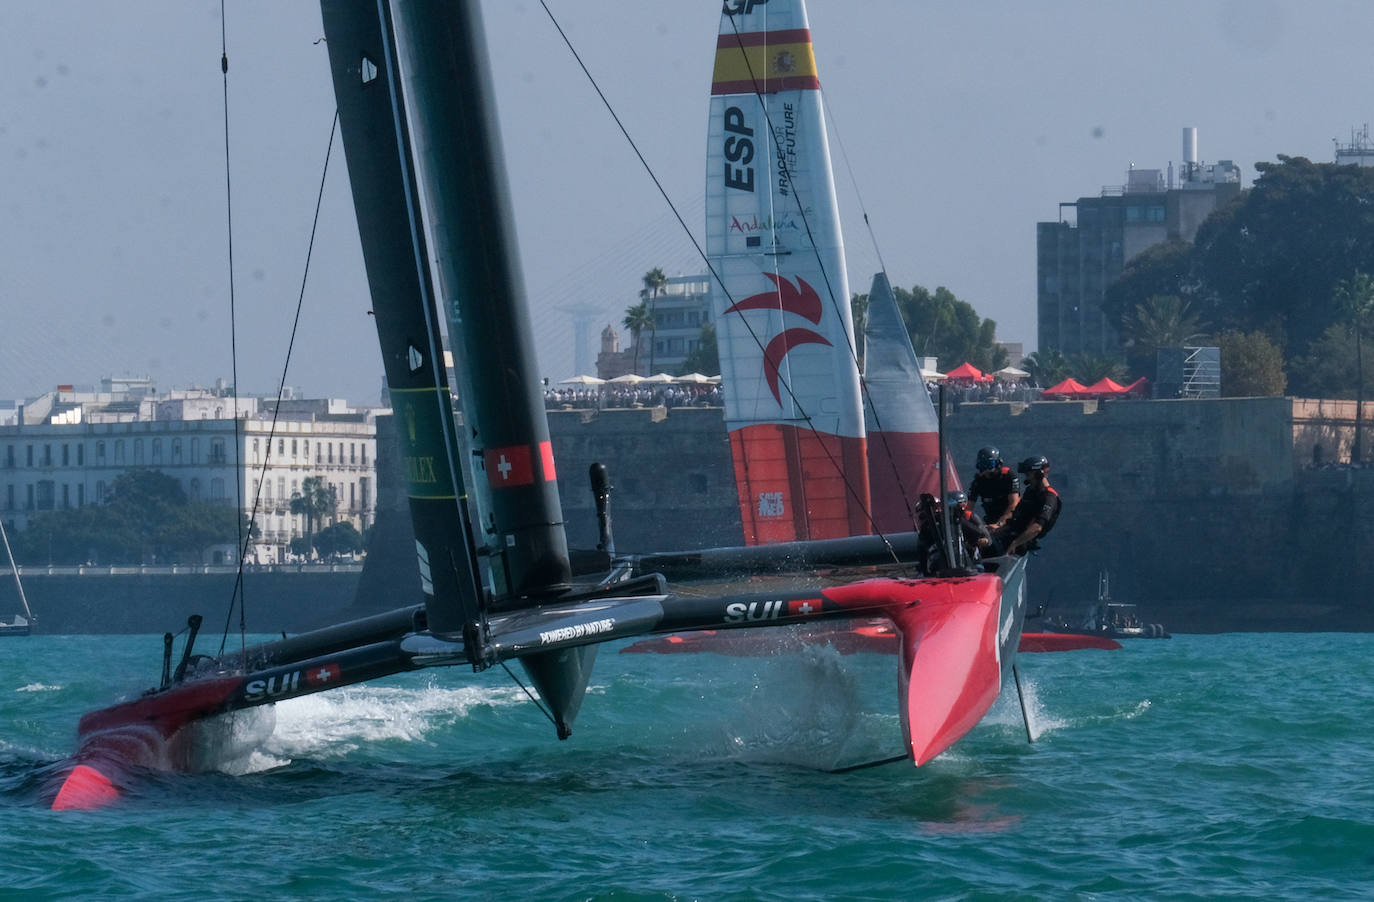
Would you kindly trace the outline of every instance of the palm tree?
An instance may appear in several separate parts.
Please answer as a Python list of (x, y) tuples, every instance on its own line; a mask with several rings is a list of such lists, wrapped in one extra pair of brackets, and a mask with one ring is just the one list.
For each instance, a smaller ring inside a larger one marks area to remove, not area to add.
[(649, 305), (648, 312), (650, 323), (649, 328), (651, 333), (649, 370), (651, 375), (654, 370), (654, 347), (656, 335), (656, 299), (668, 282), (668, 278), (660, 267), (655, 267), (642, 276), (644, 287), (641, 293), (641, 298), (647, 300)]
[(306, 548), (313, 547), (313, 538), (316, 524), (323, 521), (324, 517), (333, 515), (337, 509), (338, 501), (334, 486), (326, 483), (323, 476), (317, 475), (304, 479), (300, 491), (293, 493), (290, 502), (290, 509), (293, 514), (304, 515), (306, 526)]
[(623, 325), (631, 334), (634, 348), (633, 371), (638, 374), (638, 366), (640, 346), (640, 337), (643, 331), (652, 328), (652, 319), (647, 303), (642, 302), (626, 309)]
[(1357, 271), (1351, 276), (1336, 285), (1333, 298), (1338, 308), (1350, 321), (1356, 344), (1356, 415), (1352, 451), (1352, 462), (1357, 464), (1363, 462), (1362, 419), (1364, 376), (1362, 353), (1362, 333), (1374, 324), (1374, 282), (1368, 274)]
[(1131, 343), (1133, 358), (1151, 360), (1159, 348), (1182, 347), (1196, 343), (1204, 338), (1202, 322), (1198, 316), (1189, 310), (1190, 303), (1176, 295), (1152, 295), (1143, 304), (1138, 304), (1123, 324), (1124, 337)]
[(1020, 366), (1028, 371), (1035, 383), (1044, 389), (1055, 385), (1072, 375), (1072, 365), (1062, 352), (1052, 349), (1033, 352), (1024, 358)]

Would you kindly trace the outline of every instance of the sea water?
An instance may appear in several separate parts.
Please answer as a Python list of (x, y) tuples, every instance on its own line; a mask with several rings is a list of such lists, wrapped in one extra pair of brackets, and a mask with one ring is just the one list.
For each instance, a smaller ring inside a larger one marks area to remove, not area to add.
[(0, 898), (299, 899), (341, 900), (401, 896), (423, 899), (1374, 899), (1374, 636), (1337, 634), (1232, 634), (1128, 641), (1123, 649), (1019, 656), (1034, 743), (1029, 742), (1012, 682), (985, 720), (952, 749), (918, 770), (905, 763), (830, 773), (901, 752), (893, 657), (812, 647), (756, 658), (618, 653), (625, 643), (603, 648), (573, 737), (564, 743), (518, 683), (500, 667), (477, 675), (459, 667), (409, 674), (279, 704), (205, 775), (139, 774), (119, 803), (96, 812), (52, 812), (43, 805), (82, 713), (153, 684), (160, 670), (160, 636), (0, 639)]

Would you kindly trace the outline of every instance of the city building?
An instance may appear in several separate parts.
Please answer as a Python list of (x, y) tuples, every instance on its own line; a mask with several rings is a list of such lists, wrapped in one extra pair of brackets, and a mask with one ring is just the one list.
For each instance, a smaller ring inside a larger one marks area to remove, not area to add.
[[(639, 337), (637, 358), (639, 375), (649, 376), (659, 372), (677, 374), (688, 357), (699, 346), (702, 327), (711, 322), (711, 300), (709, 275), (671, 276), (656, 296), (643, 298), (653, 313), (656, 329), (642, 333)], [(636, 349), (633, 337), (627, 349), (621, 350), (619, 334), (609, 323), (601, 334), (601, 350), (597, 357), (596, 376), (609, 379), (635, 371)]]
[(1116, 325), (1103, 316), (1102, 303), (1106, 291), (1130, 260), (1153, 245), (1175, 237), (1191, 243), (1203, 221), (1218, 207), (1240, 193), (1242, 172), (1230, 159), (1207, 165), (1198, 161), (1196, 128), (1183, 130), (1183, 159), (1176, 181), (1172, 162), (1167, 174), (1157, 169), (1130, 169), (1125, 186), (1105, 186), (1099, 195), (1059, 204), (1059, 221), (1037, 223), (1037, 285), (1038, 349), (1074, 353), (1116, 354), (1121, 347)]
[[(285, 561), (291, 539), (304, 535), (303, 515), (290, 512), (291, 499), (308, 477), (320, 477), (334, 492), (338, 509), (317, 528), (347, 521), (362, 531), (374, 522), (376, 502), (376, 410), (352, 407), (339, 399), (237, 399), (226, 388), (173, 391), (161, 396), (150, 390), (129, 390), (106, 383), (100, 391), (77, 391), (67, 385), (18, 406), (9, 425), (0, 425), (0, 514), (8, 528), (23, 530), (36, 514), (106, 501), (117, 476), (134, 468), (154, 468), (176, 479), (188, 498), (234, 505), (240, 497), (244, 515), (255, 520), (259, 535), (252, 557), (259, 564)], [(217, 552), (235, 557), (232, 546)]]

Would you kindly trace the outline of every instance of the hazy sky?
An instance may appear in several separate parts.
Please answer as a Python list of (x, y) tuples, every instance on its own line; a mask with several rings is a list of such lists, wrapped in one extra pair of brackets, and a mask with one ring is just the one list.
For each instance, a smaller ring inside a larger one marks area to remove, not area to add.
[[(1035, 222), (1058, 217), (1058, 204), (1123, 183), (1128, 166), (1163, 169), (1181, 158), (1181, 129), (1196, 125), (1203, 161), (1235, 160), (1250, 183), (1256, 162), (1285, 154), (1331, 162), (1334, 143), (1374, 117), (1374, 2), (1152, 2), (938, 3), (913, 0), (811, 0), (809, 14), (827, 108), (853, 291), (866, 291), (880, 253), (896, 286), (946, 286), (997, 322), (1000, 339), (1035, 343)], [(60, 383), (94, 384), (104, 375), (152, 375), (163, 390), (231, 378), (219, 2), (215, 0), (13, 0), (0, 7), (0, 41), (7, 63), (0, 92), (0, 399), (36, 395)], [(484, 2), (526, 284), (533, 302), (542, 373), (556, 380), (573, 374), (569, 305), (598, 305), (617, 324), (653, 265), (675, 275), (705, 269), (536, 1)], [(240, 383), (246, 392), (272, 392), (280, 375), (302, 276), (334, 106), (317, 4), (290, 0), (228, 0), (229, 104)], [(702, 231), (706, 114), (720, 0), (547, 0), (696, 235)], [(342, 154), (336, 144), (288, 382), (309, 393), (375, 403), (382, 376)], [(866, 208), (878, 250), (861, 221)]]

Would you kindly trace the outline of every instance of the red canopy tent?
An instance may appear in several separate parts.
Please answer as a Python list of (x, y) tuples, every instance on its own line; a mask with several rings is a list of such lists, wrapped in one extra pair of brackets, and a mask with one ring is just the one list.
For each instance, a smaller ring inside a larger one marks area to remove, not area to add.
[(1084, 396), (1087, 392), (1087, 388), (1071, 377), (1043, 391), (1041, 396), (1054, 398), (1059, 397), (1069, 398)]
[(1134, 395), (1140, 397), (1148, 397), (1150, 392), (1149, 382), (1147, 378), (1142, 376), (1124, 388), (1124, 393), (1128, 395)]
[(1089, 395), (1104, 396), (1110, 397), (1113, 396), (1119, 396), (1125, 393), (1126, 388), (1108, 377), (1105, 377), (1092, 385), (1085, 388), (1082, 393)]
[(952, 381), (962, 380), (976, 382), (988, 382), (993, 380), (992, 376), (984, 373), (967, 361), (954, 369), (946, 373), (946, 379)]

